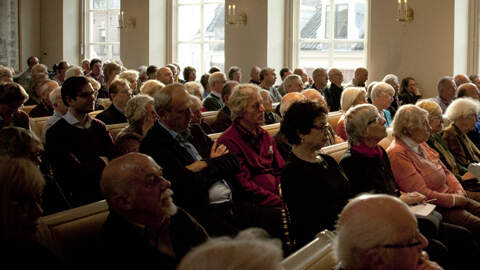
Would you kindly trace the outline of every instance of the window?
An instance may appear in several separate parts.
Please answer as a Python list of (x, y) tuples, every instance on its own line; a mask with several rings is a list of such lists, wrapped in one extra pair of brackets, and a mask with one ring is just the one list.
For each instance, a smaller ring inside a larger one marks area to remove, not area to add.
[(119, 28), (120, 0), (86, 0), (85, 24), (86, 34), (85, 40), (86, 44), (85, 57), (90, 59), (94, 58), (98, 58), (102, 60), (120, 60), (120, 35)]
[(347, 82), (353, 77), (354, 68), (366, 65), (366, 10), (367, 0), (301, 0), (299, 10), (298, 51), (296, 55), (296, 62), (298, 66), (306, 68), (310, 73), (316, 68), (321, 67), (326, 68), (335, 67), (340, 69), (344, 74), (344, 81)]
[(211, 66), (217, 66), (223, 70), (225, 61), (224, 48), (225, 24), (224, 20), (225, 14), (224, 1), (214, 0), (176, 0), (176, 36), (174, 61), (178, 63), (182, 68), (186, 66), (194, 66), (197, 70), (197, 74), (202, 74), (207, 72)]

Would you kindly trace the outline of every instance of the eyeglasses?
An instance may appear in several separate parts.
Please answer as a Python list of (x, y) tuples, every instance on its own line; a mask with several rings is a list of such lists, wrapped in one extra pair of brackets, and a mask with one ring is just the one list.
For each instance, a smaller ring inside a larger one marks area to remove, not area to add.
[(313, 124), (312, 129), (316, 129), (322, 131), (322, 130), (326, 130), (327, 129), (329, 125), (328, 123), (325, 123), (318, 126), (314, 125)]
[[(380, 248), (407, 248), (419, 246), (422, 244), (421, 238), (423, 237), (418, 230), (417, 230), (414, 237), (408, 241), (412, 243), (402, 244), (389, 244), (377, 246)], [(416, 240), (415, 242), (411, 242), (411, 240)]]
[(369, 121), (368, 120), (368, 125), (369, 125), (375, 122), (378, 123), (380, 123), (382, 119), (382, 116), (379, 114), (377, 114), (376, 118)]

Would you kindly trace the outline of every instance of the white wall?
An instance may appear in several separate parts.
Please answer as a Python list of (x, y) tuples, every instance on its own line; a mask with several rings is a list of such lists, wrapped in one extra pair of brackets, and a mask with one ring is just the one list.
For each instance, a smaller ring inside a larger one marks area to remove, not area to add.
[(60, 61), (63, 57), (63, 8), (63, 0), (40, 0), (40, 37), (41, 51), (40, 62), (47, 65), (51, 69), (54, 64)]
[(435, 0), (407, 1), (414, 10), (414, 21), (403, 24), (395, 21), (396, 0), (371, 0), (370, 4), (369, 51), (368, 55), (369, 81), (381, 80), (385, 74), (392, 73), (396, 74), (401, 78), (408, 76), (413, 76), (419, 84), (424, 97), (431, 97), (436, 95), (436, 83), (440, 77), (453, 74), (454, 66), (454, 1), (448, 0)]
[(469, 12), (469, 0), (455, 0), (454, 21), (454, 74), (463, 73), (467, 73), (468, 59), (468, 42), (469, 20), (468, 16)]
[(79, 25), (81, 25), (81, 0), (63, 0), (63, 13), (62, 11), (63, 28), (62, 44), (63, 50), (62, 55), (62, 59), (58, 60), (67, 60), (70, 64), (79, 65), (80, 59), (80, 53), (81, 33)]
[(40, 58), (40, 1), (36, 0), (20, 0), (20, 27), (21, 57), (20, 61), (22, 70), (28, 69), (27, 63), (27, 59), (31, 56), (36, 56)]

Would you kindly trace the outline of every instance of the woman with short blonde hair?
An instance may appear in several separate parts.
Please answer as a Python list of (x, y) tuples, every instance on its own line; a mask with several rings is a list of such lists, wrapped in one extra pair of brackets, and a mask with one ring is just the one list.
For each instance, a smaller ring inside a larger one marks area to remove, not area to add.
[(342, 92), (341, 97), (340, 103), (343, 114), (339, 119), (335, 127), (335, 133), (344, 140), (347, 140), (347, 135), (345, 129), (345, 114), (349, 108), (356, 105), (361, 104), (367, 103), (366, 96), (366, 92), (364, 88), (356, 87), (348, 87)]

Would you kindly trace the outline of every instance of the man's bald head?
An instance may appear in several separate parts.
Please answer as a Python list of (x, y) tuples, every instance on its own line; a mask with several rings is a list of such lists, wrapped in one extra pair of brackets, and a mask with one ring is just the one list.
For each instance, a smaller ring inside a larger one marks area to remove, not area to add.
[(480, 101), (479, 90), (475, 84), (473, 83), (465, 83), (461, 85), (460, 86), (457, 90), (457, 96), (458, 98), (465, 97), (469, 97)]
[(313, 89), (309, 88), (311, 89), (306, 89), (301, 92), (306, 98), (307, 99), (311, 101), (316, 102), (327, 108), (328, 108), (327, 104), (324, 97), (315, 89)]
[(173, 74), (170, 68), (166, 67), (162, 67), (156, 71), (156, 79), (166, 85), (173, 83)]
[(455, 74), (454, 80), (457, 87), (461, 85), (462, 84), (471, 82), (470, 81), (470, 79), (464, 74), (457, 74), (456, 76)]
[(292, 93), (288, 93), (282, 97), (282, 98), (280, 106), (280, 113), (282, 117), (284, 116), (286, 112), (292, 104), (298, 101), (301, 101), (306, 99), (306, 97), (305, 96), (298, 92), (290, 92)]

